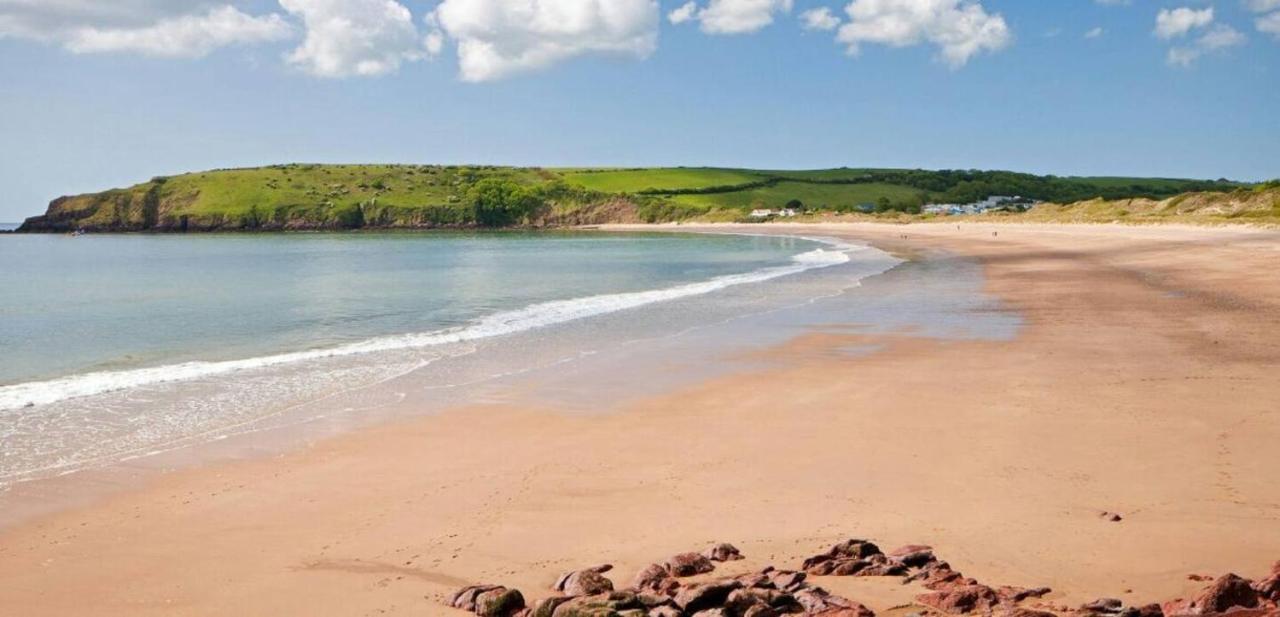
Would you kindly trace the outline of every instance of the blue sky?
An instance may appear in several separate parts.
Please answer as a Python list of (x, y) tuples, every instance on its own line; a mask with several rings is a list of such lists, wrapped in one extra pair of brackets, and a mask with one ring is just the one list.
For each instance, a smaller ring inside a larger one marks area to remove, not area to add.
[(90, 0), (0, 1), (0, 222), (39, 213), (55, 196), (122, 186), (181, 171), (287, 162), (391, 162), (538, 165), (710, 165), (773, 168), (856, 166), (1007, 169), (1065, 175), (1148, 175), (1255, 180), (1280, 176), (1280, 1), (1036, 0), (699, 0), (695, 3), (642, 0), (296, 0), (217, 1), (119, 0), (115, 13)]

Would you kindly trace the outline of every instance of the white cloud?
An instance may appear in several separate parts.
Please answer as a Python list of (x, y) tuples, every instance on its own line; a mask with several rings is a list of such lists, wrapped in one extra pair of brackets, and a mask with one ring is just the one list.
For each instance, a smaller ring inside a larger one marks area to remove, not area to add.
[(74, 29), (63, 43), (66, 48), (77, 53), (132, 52), (161, 57), (202, 57), (219, 48), (233, 45), (258, 43), (282, 40), (292, 36), (292, 28), (277, 14), (256, 17), (244, 13), (232, 6), (222, 6), (201, 14), (164, 18), (151, 25), (133, 28), (113, 28), (85, 27)]
[(1280, 0), (1247, 0), (1246, 5), (1251, 11), (1259, 13), (1267, 12), (1275, 10), (1280, 10)]
[(573, 57), (598, 52), (619, 54), (641, 58), (647, 57), (656, 49), (660, 8), (655, 0), (525, 0), (518, 2), (507, 0), (443, 0), (434, 13), (434, 18), (446, 34), (457, 43), (461, 75), (464, 80), (477, 82), (502, 78), (516, 73), (540, 69)]
[(805, 11), (800, 15), (803, 27), (807, 30), (817, 30), (828, 31), (833, 30), (840, 25), (841, 21), (838, 17), (833, 14), (829, 8), (825, 7), (821, 7)]
[(287, 62), (313, 75), (322, 77), (375, 76), (395, 72), (405, 62), (420, 60), (427, 56), (431, 43), (430, 37), (424, 38), (419, 35), (409, 9), (394, 0), (279, 0), (282, 7), (289, 13), (301, 19), (306, 29), (305, 37), (301, 44), (285, 56)]
[(291, 36), (291, 27), (277, 14), (252, 16), (230, 5), (210, 2), (174, 2), (156, 0), (0, 0), (0, 38), (18, 38), (56, 44), (77, 53), (127, 52), (166, 57), (201, 57), (223, 46), (275, 41)]
[(702, 31), (709, 34), (744, 34), (756, 32), (772, 24), (776, 13), (786, 13), (791, 11), (793, 4), (792, 0), (711, 0), (706, 7), (698, 11), (697, 16)]
[(1012, 35), (1001, 14), (988, 14), (979, 2), (972, 0), (854, 0), (845, 9), (851, 21), (840, 27), (836, 40), (846, 45), (851, 56), (859, 53), (861, 45), (869, 43), (903, 47), (926, 43), (934, 45), (939, 49), (940, 58), (954, 69), (963, 66), (975, 55), (984, 51), (993, 52), (1004, 48), (1012, 41)]
[(1258, 31), (1280, 37), (1280, 11), (1258, 18), (1255, 23), (1256, 27)]
[(697, 3), (692, 0), (669, 12), (668, 19), (672, 24), (681, 24), (691, 20), (695, 17), (697, 9)]
[(1104, 35), (1105, 31), (1102, 27), (1096, 27), (1091, 29), (1084, 34), (1084, 38), (1089, 39), (1095, 39), (1100, 37)]
[(1213, 7), (1198, 10), (1187, 7), (1180, 7), (1175, 9), (1161, 9), (1158, 13), (1156, 19), (1156, 26), (1154, 32), (1157, 37), (1164, 39), (1171, 39), (1185, 35), (1193, 29), (1206, 26), (1214, 20), (1214, 11)]
[(1231, 27), (1223, 24), (1219, 24), (1214, 26), (1201, 36), (1191, 45), (1178, 46), (1170, 48), (1166, 59), (1170, 65), (1186, 68), (1192, 65), (1201, 57), (1208, 53), (1244, 44), (1247, 39), (1243, 34)]

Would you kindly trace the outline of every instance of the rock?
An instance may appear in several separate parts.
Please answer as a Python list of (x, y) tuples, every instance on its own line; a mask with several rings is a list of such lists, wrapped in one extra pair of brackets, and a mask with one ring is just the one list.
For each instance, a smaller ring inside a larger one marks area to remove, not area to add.
[(571, 599), (570, 597), (560, 596), (552, 596), (538, 601), (531, 609), (529, 617), (552, 617), (557, 607)]
[(470, 612), (474, 612), (476, 607), (476, 599), (478, 595), (493, 590), (502, 588), (496, 585), (471, 585), (463, 588), (454, 594), (449, 601), (450, 606)]
[(681, 617), (681, 613), (679, 609), (673, 606), (661, 606), (650, 609), (648, 613), (648, 617)]
[(609, 592), (615, 590), (612, 581), (602, 575), (611, 570), (613, 565), (605, 564), (600, 566), (565, 573), (559, 578), (553, 587), (556, 591), (560, 591), (570, 596), (593, 595)]
[(476, 595), (474, 612), (481, 617), (508, 617), (525, 608), (525, 601), (521, 592), (515, 589), (508, 589), (504, 587), (498, 587)]
[(681, 588), (674, 598), (675, 604), (687, 613), (695, 613), (701, 610), (722, 606), (728, 597), (734, 590), (742, 588), (742, 584), (734, 579), (725, 581), (716, 581), (691, 585)]
[(1057, 617), (1054, 613), (1018, 607), (1011, 607), (1002, 612), (1002, 617)]
[(1149, 604), (1141, 607), (1128, 607), (1121, 610), (1118, 614), (1119, 617), (1164, 617), (1163, 610), (1159, 604)]
[(672, 578), (668, 568), (660, 564), (651, 564), (636, 574), (631, 584), (631, 588), (640, 591), (648, 591), (665, 595), (673, 595), (680, 584)]
[(1114, 598), (1100, 598), (1079, 607), (1081, 611), (1096, 613), (1119, 613), (1123, 607), (1123, 603), (1120, 599)]
[(732, 613), (729, 612), (722, 608), (713, 608), (709, 609), (704, 609), (693, 614), (693, 617), (732, 617)]
[(785, 570), (777, 570), (769, 569), (764, 573), (772, 584), (777, 588), (786, 591), (792, 591), (804, 585), (807, 576), (805, 572)]
[(883, 555), (879, 548), (874, 544), (864, 540), (852, 539), (836, 545), (827, 551), (804, 560), (801, 569), (816, 574), (820, 565), (828, 562), (864, 559), (876, 555)]
[(1107, 511), (1099, 512), (1099, 517), (1106, 521), (1113, 522), (1120, 522), (1124, 519), (1120, 514), (1112, 512)]
[(917, 596), (916, 600), (923, 605), (951, 614), (962, 614), (976, 611), (989, 612), (1003, 601), (1000, 595), (993, 589), (987, 586), (979, 584), (969, 584)]
[(894, 550), (887, 554), (890, 559), (911, 568), (921, 568), (930, 563), (937, 561), (931, 546), (923, 545), (905, 545)]
[(725, 562), (729, 561), (740, 560), (744, 558), (740, 551), (733, 545), (726, 543), (720, 543), (704, 551), (702, 555), (712, 561)]
[(806, 615), (823, 615), (827, 617), (874, 617), (874, 612), (861, 604), (845, 598), (833, 595), (819, 587), (807, 587), (796, 591), (793, 595), (794, 599), (803, 609)]
[(1201, 615), (1224, 612), (1233, 608), (1256, 608), (1259, 603), (1259, 594), (1252, 586), (1251, 582), (1234, 574), (1227, 574), (1218, 579), (1193, 600), (1178, 599), (1165, 603), (1162, 607), (1164, 615), (1170, 616), (1179, 615)]
[(613, 592), (588, 596), (575, 596), (556, 607), (553, 613), (553, 617), (619, 617), (629, 613), (633, 615), (645, 615), (647, 611), (634, 592), (623, 591)]
[(1030, 598), (1039, 598), (1051, 592), (1051, 589), (1047, 587), (1031, 588), (1030, 589), (1017, 587), (1003, 586), (995, 590), (1003, 602), (1017, 603)]
[(1270, 575), (1254, 584), (1254, 590), (1263, 598), (1275, 602), (1280, 602), (1280, 560), (1272, 566)]
[(710, 559), (700, 554), (691, 552), (678, 554), (668, 559), (664, 564), (669, 574), (675, 577), (687, 577), (714, 571), (714, 566)]

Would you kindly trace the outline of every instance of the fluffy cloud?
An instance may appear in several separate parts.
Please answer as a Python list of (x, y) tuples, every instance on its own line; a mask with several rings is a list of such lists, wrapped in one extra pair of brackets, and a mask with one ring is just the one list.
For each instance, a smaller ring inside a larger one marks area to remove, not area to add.
[(1102, 27), (1095, 27), (1084, 34), (1085, 39), (1093, 39), (1101, 37), (1106, 32)]
[(1255, 23), (1257, 28), (1260, 32), (1266, 33), (1280, 37), (1280, 11), (1258, 18)]
[(825, 7), (821, 7), (804, 11), (800, 16), (803, 27), (807, 30), (821, 30), (826, 31), (833, 30), (840, 25), (841, 21), (838, 17), (833, 14), (829, 8)]
[(292, 37), (292, 29), (279, 15), (273, 14), (257, 17), (246, 14), (231, 6), (221, 6), (203, 14), (182, 16), (162, 19), (149, 26), (130, 28), (112, 28), (86, 27), (73, 30), (64, 42), (66, 48), (77, 53), (114, 52), (132, 52), (161, 57), (202, 57), (219, 48), (233, 45), (258, 43), (281, 40)]
[(894, 47), (903, 47), (926, 43), (936, 46), (941, 59), (953, 68), (963, 66), (975, 55), (984, 51), (995, 52), (1007, 46), (1013, 37), (1001, 14), (988, 14), (979, 2), (971, 0), (854, 0), (845, 8), (850, 21), (839, 28), (837, 40), (846, 45), (850, 55), (856, 55), (864, 44), (882, 44)]
[(1231, 27), (1223, 24), (1219, 24), (1212, 27), (1196, 40), (1193, 45), (1181, 46), (1170, 48), (1167, 56), (1167, 60), (1170, 65), (1186, 68), (1190, 66), (1201, 57), (1208, 53), (1244, 44), (1247, 39), (1243, 34)]
[(696, 16), (697, 6), (696, 1), (690, 1), (669, 12), (668, 19), (672, 24), (681, 24), (691, 20)]
[(517, 2), (506, 0), (444, 0), (430, 17), (457, 44), (461, 75), (464, 80), (476, 82), (497, 79), (516, 73), (540, 69), (572, 57), (598, 52), (619, 54), (644, 58), (656, 49), (659, 18), (659, 8), (656, 0), (524, 0)]
[(1245, 4), (1250, 10), (1256, 13), (1270, 13), (1259, 17), (1255, 21), (1255, 25), (1258, 31), (1276, 36), (1280, 39), (1280, 0), (1250, 0)]
[(439, 43), (421, 37), (407, 8), (394, 0), (280, 0), (281, 6), (289, 13), (299, 18), (305, 26), (306, 34), (303, 43), (286, 55), (287, 62), (313, 75), (324, 77), (370, 76), (382, 75), (396, 71), (402, 63), (423, 59), (432, 46), (439, 50)]
[(742, 34), (756, 32), (773, 23), (775, 14), (790, 12), (793, 4), (792, 0), (711, 0), (707, 7), (700, 10), (697, 15), (702, 31), (711, 34)]
[(1174, 9), (1161, 9), (1158, 13), (1156, 19), (1156, 26), (1154, 32), (1157, 37), (1164, 39), (1170, 39), (1186, 35), (1193, 29), (1206, 26), (1214, 20), (1214, 9), (1210, 7), (1198, 10), (1187, 7), (1181, 7)]
[(230, 5), (201, 2), (174, 3), (161, 0), (117, 0), (110, 2), (95, 0), (0, 0), (0, 38), (12, 37), (57, 44), (76, 53), (130, 52), (163, 57), (201, 57), (220, 47), (275, 41), (290, 37), (293, 29), (278, 15), (251, 16)]

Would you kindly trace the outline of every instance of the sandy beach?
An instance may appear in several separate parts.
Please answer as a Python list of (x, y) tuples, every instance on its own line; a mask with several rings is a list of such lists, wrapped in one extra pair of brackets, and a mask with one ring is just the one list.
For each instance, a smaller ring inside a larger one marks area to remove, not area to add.
[[(764, 225), (707, 229), (836, 236), (865, 241), (909, 260), (980, 263), (986, 291), (1025, 324), (1012, 340), (954, 340), (904, 332), (816, 329), (760, 353), (767, 367), (721, 375), (635, 401), (609, 414), (565, 413), (555, 407), (479, 404), (353, 432), (272, 457), (186, 469), (149, 479), (145, 485), (0, 531), (0, 615), (462, 615), (441, 603), (449, 593), (468, 583), (507, 583), (536, 598), (564, 571), (609, 561), (619, 583), (653, 560), (722, 541), (734, 543), (747, 556), (724, 571), (788, 565), (848, 537), (870, 538), (885, 546), (924, 542), (970, 576), (1005, 584), (1052, 587), (1051, 600), (1071, 606), (1104, 595), (1151, 603), (1201, 588), (1188, 574), (1261, 574), (1280, 557), (1280, 275), (1280, 232), (1235, 228), (934, 224), (901, 225), (847, 224), (816, 226)], [(822, 584), (889, 615), (916, 591), (879, 579), (832, 579)]]

